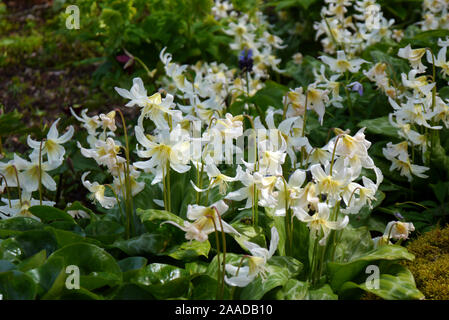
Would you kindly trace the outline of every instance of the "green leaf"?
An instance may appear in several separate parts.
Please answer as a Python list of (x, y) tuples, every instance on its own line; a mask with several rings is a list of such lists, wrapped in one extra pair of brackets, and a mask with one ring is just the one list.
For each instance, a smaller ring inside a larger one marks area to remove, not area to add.
[(11, 219), (0, 220), (0, 231), (3, 230), (26, 231), (31, 230), (41, 229), (45, 226), (43, 224), (35, 219), (27, 217), (15, 217)]
[(59, 248), (75, 243), (82, 243), (82, 242), (95, 244), (96, 245), (100, 245), (101, 243), (99, 241), (81, 236), (80, 235), (70, 231), (68, 231), (57, 229), (50, 227), (46, 227), (45, 230), (52, 232), (55, 238)]
[[(253, 103), (257, 105), (262, 111), (265, 111), (271, 106), (278, 109), (283, 109), (283, 104), (282, 100), (284, 95), (288, 88), (269, 80), (265, 82), (265, 87), (260, 90), (253, 96), (249, 100)], [(258, 114), (262, 117), (265, 115)]]
[[(214, 300), (217, 296), (217, 287), (219, 283), (216, 279), (211, 277), (207, 275), (199, 275), (192, 280), (193, 290), (191, 300)], [(229, 298), (229, 288), (225, 286), (224, 300)]]
[(324, 284), (321, 288), (309, 291), (309, 299), (312, 300), (338, 300), (338, 295), (335, 294), (329, 284)]
[(357, 258), (372, 250), (374, 246), (374, 242), (372, 240), (371, 235), (367, 227), (355, 228), (349, 225), (341, 231), (340, 239), (336, 247), (334, 259), (338, 262), (345, 262), (352, 261)]
[(364, 120), (357, 124), (358, 127), (363, 128), (361, 127), (366, 127), (366, 131), (370, 133), (375, 134), (382, 135), (394, 138), (399, 138), (397, 130), (397, 128), (393, 127), (390, 123), (388, 119), (388, 117), (380, 117), (380, 118)]
[(209, 263), (208, 265), (208, 263), (197, 261), (199, 262), (194, 262), (186, 263), (185, 265), (185, 269), (190, 275), (194, 275), (203, 274), (207, 273)]
[(414, 38), (410, 39), (411, 41), (416, 40), (422, 40), (427, 41), (431, 38), (443, 38), (447, 36), (449, 36), (449, 31), (447, 30), (440, 29), (436, 30), (432, 30), (421, 32), (413, 37)]
[(168, 252), (164, 253), (173, 258), (179, 260), (191, 260), (199, 256), (203, 256), (207, 258), (211, 247), (210, 242), (208, 241), (201, 242), (197, 241), (185, 242), (180, 245), (181, 246), (176, 246), (169, 250)]
[(33, 256), (23, 261), (17, 266), (19, 270), (25, 272), (32, 269), (36, 268), (42, 265), (45, 261), (47, 257), (47, 255), (45, 249), (44, 249)]
[(114, 292), (113, 299), (118, 300), (153, 300), (155, 299), (153, 295), (139, 285), (130, 283), (126, 283), (118, 288), (116, 292)]
[(124, 234), (125, 230), (123, 226), (116, 222), (102, 219), (104, 220), (99, 220), (95, 222), (90, 223), (85, 229), (87, 236), (93, 238), (106, 244), (111, 244), (119, 238)]
[(5, 300), (31, 300), (35, 299), (37, 292), (37, 286), (31, 277), (20, 271), (16, 270), (12, 270), (5, 272), (0, 272), (0, 292)]
[(307, 282), (300, 281), (295, 279), (289, 279), (285, 284), (276, 294), (276, 299), (281, 300), (307, 300), (308, 296), (308, 290), (309, 286)]
[(37, 206), (33, 206), (29, 208), (29, 211), (34, 215), (39, 218), (45, 223), (47, 223), (51, 221), (60, 220), (67, 221), (75, 223), (74, 218), (64, 211), (61, 210), (50, 206), (39, 205)]
[(122, 274), (119, 266), (113, 257), (103, 249), (92, 244), (80, 243), (76, 243), (67, 246), (56, 251), (48, 258), (48, 262), (51, 262), (55, 259), (63, 259), (65, 267), (72, 265), (77, 266), (80, 270), (80, 286), (89, 290), (91, 290), (105, 286), (114, 286), (118, 284), (122, 281)]
[(13, 263), (15, 262), (19, 262), (22, 258), (24, 254), (23, 249), (22, 249), (20, 244), (16, 239), (12, 238), (4, 240), (0, 240), (0, 259), (5, 260), (7, 260)]
[(62, 258), (58, 258), (50, 261), (47, 260), (43, 265), (35, 269), (30, 270), (26, 273), (38, 284), (38, 296), (42, 296), (41, 300), (42, 299), (54, 299), (59, 297), (65, 286), (66, 272), (65, 274), (64, 262)]
[(143, 257), (129, 257), (122, 260), (118, 261), (118, 265), (120, 266), (121, 270), (123, 273), (123, 279), (124, 281), (128, 281), (132, 278), (137, 275), (139, 271), (146, 267), (147, 263), (147, 259)]
[(46, 250), (47, 255), (51, 254), (58, 248), (56, 240), (54, 236), (50, 231), (46, 230), (31, 230), (22, 233), (14, 238), (19, 242), (24, 254), (24, 258), (30, 257), (34, 255), (42, 250)]
[(165, 239), (162, 234), (157, 234), (143, 233), (145, 234), (126, 240), (119, 240), (114, 242), (110, 247), (118, 248), (130, 256), (139, 255), (152, 254), (157, 255), (161, 253), (165, 249), (167, 244)]
[(353, 282), (348, 282), (343, 285), (342, 291), (351, 289), (356, 287), (368, 292), (370, 292), (386, 300), (400, 300), (419, 299), (423, 299), (424, 295), (417, 289), (413, 276), (407, 268), (398, 264), (394, 264), (388, 268), (388, 273), (380, 273), (379, 286), (377, 289), (371, 283), (368, 287), (366, 281), (358, 285)]
[(245, 240), (250, 242), (255, 243), (262, 247), (266, 247), (266, 240), (264, 235), (263, 230), (260, 226), (254, 226), (245, 224), (241, 222), (235, 222), (230, 225), (235, 228), (241, 235), (230, 234), (237, 242), (241, 247), (247, 250), (246, 246), (244, 244)]
[(7, 260), (0, 260), (0, 273), (3, 272), (4, 272), (17, 269), (17, 266), (9, 261)]
[(243, 289), (241, 290), (240, 299), (247, 300), (259, 300), (268, 292), (276, 287), (285, 285), (289, 279), (299, 274), (302, 269), (302, 264), (294, 258), (288, 257), (273, 256), (268, 262), (266, 266), (267, 272), (267, 278), (265, 279), (260, 275)]
[(343, 284), (348, 281), (350, 281), (365, 271), (366, 266), (370, 264), (375, 264), (381, 260), (387, 260), (391, 261), (404, 259), (410, 261), (414, 259), (414, 255), (408, 252), (406, 248), (395, 245), (385, 245), (364, 254), (348, 262), (329, 262), (327, 266), (327, 270), (329, 277), (331, 286), (334, 291), (338, 292)]
[(184, 220), (172, 213), (167, 211), (161, 210), (151, 209), (147, 210), (137, 209), (137, 213), (140, 217), (142, 222), (145, 224), (146, 221), (155, 222), (172, 221), (182, 226), (183, 226)]
[(142, 269), (136, 277), (131, 281), (134, 283), (139, 285), (144, 288), (158, 299), (179, 298), (187, 294), (190, 282), (188, 273), (183, 269), (171, 265), (156, 263), (148, 265), (145, 269)]

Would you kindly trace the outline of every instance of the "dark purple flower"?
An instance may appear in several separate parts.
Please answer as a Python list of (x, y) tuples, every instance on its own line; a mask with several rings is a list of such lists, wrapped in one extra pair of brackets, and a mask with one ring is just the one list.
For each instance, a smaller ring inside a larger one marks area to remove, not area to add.
[(350, 88), (351, 91), (355, 91), (358, 92), (361, 97), (363, 94), (363, 85), (360, 83), (356, 81), (351, 83), (346, 87)]
[(253, 66), (253, 52), (250, 48), (249, 50), (245, 49), (241, 51), (239, 57), (239, 68), (244, 72), (249, 72), (252, 70)]
[(404, 218), (399, 212), (395, 212), (394, 215), (397, 219), (402, 220), (404, 220)]
[(119, 55), (116, 56), (116, 59), (119, 63), (124, 64), (123, 70), (131, 66), (134, 62), (134, 56), (129, 53), (125, 48), (124, 50), (125, 54)]

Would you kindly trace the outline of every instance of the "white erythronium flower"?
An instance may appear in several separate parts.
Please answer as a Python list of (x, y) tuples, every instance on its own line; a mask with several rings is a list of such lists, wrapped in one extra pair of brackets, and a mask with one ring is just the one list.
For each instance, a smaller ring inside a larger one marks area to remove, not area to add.
[(51, 191), (56, 191), (56, 183), (53, 179), (46, 171), (51, 171), (57, 168), (62, 164), (62, 160), (57, 160), (53, 162), (47, 162), (41, 161), (39, 169), (39, 156), (30, 159), (31, 161), (25, 160), (15, 154), (14, 159), (17, 169), (21, 171), (19, 174), (19, 180), (21, 187), (25, 190), (29, 192), (37, 191), (39, 187), (39, 180), (41, 181), (42, 185)]
[(323, 122), (325, 111), (326, 104), (329, 103), (329, 98), (328, 94), (329, 92), (327, 89), (325, 90), (318, 89), (312, 85), (311, 84), (308, 88), (306, 93), (307, 97), (307, 109), (309, 109), (313, 110), (317, 113), (320, 124), (323, 124)]
[(82, 156), (89, 158), (93, 158), (98, 164), (107, 166), (110, 171), (114, 173), (118, 172), (120, 165), (126, 161), (123, 157), (119, 156), (121, 146), (119, 142), (114, 140), (109, 137), (104, 141), (99, 139), (95, 141), (93, 149), (89, 149), (83, 148), (79, 142), (76, 143), (80, 149)]
[(147, 149), (145, 150), (138, 150), (137, 153), (141, 158), (151, 158), (146, 161), (135, 162), (134, 167), (148, 171), (154, 171), (155, 177), (151, 184), (161, 182), (169, 167), (176, 171), (176, 172), (183, 173), (189, 170), (190, 166), (186, 164), (190, 162), (190, 138), (187, 132), (184, 131), (179, 124), (168, 134), (167, 132), (163, 132), (156, 137), (158, 142), (151, 141), (144, 133), (144, 130), (138, 126), (135, 127), (136, 140)]
[(260, 274), (264, 280), (267, 276), (267, 272), (266, 265), (269, 259), (272, 257), (276, 250), (279, 242), (279, 235), (276, 227), (271, 227), (271, 237), (269, 250), (265, 249), (254, 243), (246, 241), (244, 244), (251, 253), (251, 256), (247, 256), (248, 262), (248, 266), (238, 267), (226, 263), (226, 271), (233, 276), (231, 277), (225, 276), (225, 280), (228, 285), (241, 287), (245, 287), (250, 283)]
[[(141, 192), (144, 188), (145, 186), (145, 182), (138, 182), (137, 179), (140, 176), (140, 172), (136, 170), (134, 166), (130, 166), (129, 181), (131, 188), (131, 192), (132, 196), (134, 196)], [(119, 171), (117, 176), (114, 176), (113, 185), (113, 187), (117, 195), (123, 194), (122, 193), (122, 188), (126, 188), (125, 181), (126, 181), (125, 176), (124, 167), (123, 169)]]
[(320, 56), (320, 59), (329, 66), (332, 71), (340, 73), (344, 73), (347, 71), (354, 73), (358, 72), (362, 64), (369, 62), (359, 58), (357, 59), (348, 59), (344, 51), (337, 51), (337, 58), (333, 58), (326, 56)]
[(39, 154), (43, 155), (47, 154), (49, 162), (55, 162), (63, 160), (63, 157), (65, 153), (65, 148), (61, 145), (67, 142), (71, 139), (74, 133), (74, 129), (71, 125), (67, 132), (60, 137), (57, 129), (57, 125), (60, 120), (61, 119), (57, 119), (52, 125), (49, 130), (46, 140), (42, 142), (42, 150), (40, 150), (41, 146), (41, 143), (32, 139), (29, 134), (28, 137), (27, 142), (30, 147), (34, 149), (30, 157), (32, 158), (39, 157)]
[(343, 219), (335, 221), (330, 221), (330, 209), (328, 205), (324, 203), (318, 203), (318, 209), (313, 216), (309, 215), (302, 210), (293, 210), (294, 215), (303, 222), (307, 223), (310, 230), (315, 232), (318, 237), (321, 230), (323, 235), (319, 242), (320, 245), (324, 246), (331, 230), (339, 230), (345, 228), (349, 221), (349, 217), (345, 215)]
[(307, 207), (307, 204), (302, 201), (300, 201), (304, 191), (301, 187), (306, 179), (306, 175), (305, 171), (298, 169), (290, 176), (289, 180), (284, 182), (282, 178), (278, 179), (276, 184), (277, 194), (277, 199), (278, 201), (274, 213), (277, 216), (285, 216), (286, 212), (286, 202), (287, 204), (287, 209), (295, 206), (298, 210), (302, 208)]
[(425, 48), (413, 49), (411, 48), (410, 44), (403, 48), (400, 48), (398, 52), (398, 56), (402, 58), (407, 59), (413, 68), (417, 70), (419, 73), (424, 72), (427, 68), (422, 64), (421, 60), (424, 55), (426, 51), (426, 49)]
[[(10, 201), (11, 207), (9, 205), (9, 200), (1, 197), (1, 201), (8, 205), (0, 206), (0, 219), (7, 219), (19, 216), (26, 217), (30, 217), (40, 221), (40, 219), (31, 214), (28, 209), (32, 206), (40, 205), (40, 200), (36, 200), (32, 198), (31, 193), (25, 191), (21, 193), (21, 199), (13, 199)], [(50, 201), (42, 201), (42, 205), (50, 206), (54, 206), (56, 202)]]
[(116, 111), (113, 110), (106, 114), (100, 114), (99, 117), (101, 121), (101, 126), (102, 126), (104, 131), (106, 131), (108, 129), (112, 132), (116, 131), (117, 128), (115, 122)]
[[(238, 209), (241, 210), (252, 207), (254, 204), (255, 199), (254, 198), (255, 194), (254, 193), (254, 189), (256, 184), (253, 176), (247, 168), (244, 172), (240, 166), (238, 166), (237, 171), (236, 179), (240, 181), (243, 185), (245, 186), (237, 190), (231, 192), (226, 195), (225, 199), (237, 201), (247, 200), (245, 206)], [(260, 190), (257, 190), (258, 194), (260, 194)]]
[(410, 223), (398, 221), (390, 221), (387, 225), (384, 232), (383, 236), (373, 239), (377, 243), (381, 245), (389, 243), (389, 239), (404, 240), (408, 239), (410, 233), (415, 230), (413, 223)]
[(400, 176), (406, 176), (410, 182), (412, 179), (412, 174), (421, 178), (425, 178), (429, 177), (423, 173), (431, 168), (410, 163), (408, 152), (408, 144), (405, 140), (404, 142), (393, 145), (390, 141), (386, 147), (382, 150), (385, 157), (393, 163), (390, 168), (390, 172), (396, 169), (400, 170)]
[(114, 87), (118, 94), (123, 97), (130, 100), (125, 106), (128, 107), (132, 107), (136, 105), (141, 106), (139, 107), (144, 107), (148, 101), (147, 91), (144, 86), (142, 79), (138, 77), (133, 79), (133, 84), (130, 90), (122, 89), (123, 88)]
[[(324, 171), (320, 164), (311, 165), (310, 170), (317, 184), (317, 188), (318, 192), (327, 195), (329, 199), (334, 200), (338, 200), (342, 192), (347, 185), (351, 180), (352, 173), (350, 169), (346, 168), (345, 164), (345, 160), (342, 158), (338, 158), (333, 165), (331, 163), (327, 164)], [(333, 171), (331, 173), (331, 166)]]
[[(14, 160), (10, 160), (6, 163), (0, 162), (0, 173), (3, 175), (1, 176), (0, 177), (1, 180), (2, 178), (2, 183), (4, 186), (8, 185), (8, 187), (16, 187), (17, 185), (16, 168), (15, 170), (16, 165)], [(6, 183), (3, 179), (3, 178), (6, 179)], [(17, 168), (17, 174), (19, 173)], [(14, 155), (15, 159), (16, 155)]]
[(444, 77), (449, 76), (449, 62), (446, 57), (447, 50), (447, 46), (443, 46), (440, 50), (437, 57), (433, 56), (430, 51), (427, 51), (427, 60), (430, 64), (434, 64), (436, 67), (440, 67), (442, 69), (441, 72), (442, 73)]
[(96, 199), (100, 204), (101, 206), (107, 209), (111, 209), (117, 202), (116, 198), (114, 197), (109, 197), (105, 196), (105, 193), (106, 189), (104, 185), (101, 185), (97, 182), (90, 183), (92, 182), (85, 180), (88, 174), (89, 175), (90, 171), (87, 172), (85, 172), (82, 176), (82, 183), (91, 193), (90, 198), (95, 201)]
[(233, 178), (221, 173), (220, 171), (214, 163), (212, 158), (209, 156), (207, 156), (205, 161), (206, 163), (205, 169), (207, 174), (209, 178), (209, 186), (205, 189), (199, 189), (191, 180), (191, 183), (197, 192), (203, 192), (213, 188), (217, 186), (219, 187), (219, 191), (221, 195), (225, 195), (227, 191), (228, 187), (228, 183), (236, 181), (237, 177)]
[(200, 242), (203, 242), (207, 240), (209, 234), (216, 231), (240, 235), (238, 231), (224, 221), (221, 217), (223, 213), (227, 211), (228, 207), (225, 202), (221, 200), (207, 207), (196, 205), (189, 205), (188, 208), (187, 215), (188, 219), (195, 222), (184, 221), (182, 226), (175, 222), (171, 221), (166, 221), (161, 224), (171, 224), (186, 232), (185, 236), (187, 240), (196, 240)]
[(88, 132), (89, 136), (90, 135), (96, 136), (96, 131), (100, 126), (101, 122), (99, 117), (100, 116), (96, 115), (92, 117), (87, 116), (87, 113), (88, 109), (85, 109), (81, 111), (81, 117), (77, 116), (73, 109), (71, 107), (70, 110), (72, 114), (78, 121), (82, 122), (81, 126), (85, 128)]

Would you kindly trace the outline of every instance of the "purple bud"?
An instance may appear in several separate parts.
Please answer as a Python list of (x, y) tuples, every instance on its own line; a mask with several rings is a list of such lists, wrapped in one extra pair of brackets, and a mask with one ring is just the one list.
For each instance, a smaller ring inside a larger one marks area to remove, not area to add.
[(253, 51), (250, 49), (245, 48), (245, 49), (240, 52), (239, 59), (239, 66), (241, 70), (245, 72), (249, 72), (252, 70), (253, 66), (253, 61), (252, 57), (253, 55)]
[(395, 212), (394, 215), (397, 219), (402, 220), (404, 220), (404, 218), (399, 212)]
[(350, 88), (350, 90), (358, 92), (361, 97), (363, 94), (363, 85), (360, 83), (356, 81), (357, 82), (353, 82), (351, 83), (346, 87)]

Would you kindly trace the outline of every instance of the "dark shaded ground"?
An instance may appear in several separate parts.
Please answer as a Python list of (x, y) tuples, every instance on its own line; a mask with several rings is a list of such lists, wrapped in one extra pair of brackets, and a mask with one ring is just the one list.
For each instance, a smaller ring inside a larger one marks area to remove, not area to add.
[[(21, 120), (26, 132), (1, 136), (3, 150), (10, 153), (15, 152), (25, 157), (29, 150), (25, 139), (29, 133), (36, 138), (57, 118), (61, 118), (60, 132), (69, 122), (75, 125), (75, 137), (81, 132), (70, 112), (70, 106), (79, 112), (86, 107), (93, 113), (107, 112), (122, 105), (122, 100), (119, 96), (115, 97), (114, 92), (103, 92), (92, 84), (93, 75), (99, 64), (93, 63), (80, 64), (80, 61), (101, 56), (93, 43), (70, 42), (54, 27), (60, 12), (55, 12), (51, 7), (52, 1), (44, 0), (22, 0), (10, 1), (2, 1), (6, 5), (7, 15), (0, 15), (0, 114), (17, 110), (22, 116)], [(64, 199), (85, 201), (86, 190), (80, 183), (80, 172), (68, 170), (57, 177), (58, 188), (63, 194), (49, 195), (48, 200), (60, 200), (61, 208), (66, 206)], [(74, 165), (68, 164), (68, 169)]]
[[(80, 110), (84, 108), (100, 113), (120, 106), (122, 102), (119, 96), (115, 97), (112, 92), (103, 92), (92, 84), (93, 75), (99, 64), (79, 62), (101, 56), (93, 43), (70, 42), (61, 34), (57, 32), (55, 26), (59, 12), (55, 12), (51, 7), (52, 1), (44, 0), (27, 0), (25, 1), (3, 1), (6, 5), (6, 14), (0, 17), (0, 113), (18, 110), (22, 115), (22, 123), (32, 131), (39, 133), (47, 124), (47, 128), (57, 118), (64, 120), (71, 118), (70, 107)], [(20, 153), (27, 150), (25, 135), (12, 135), (3, 138), (3, 149)]]

